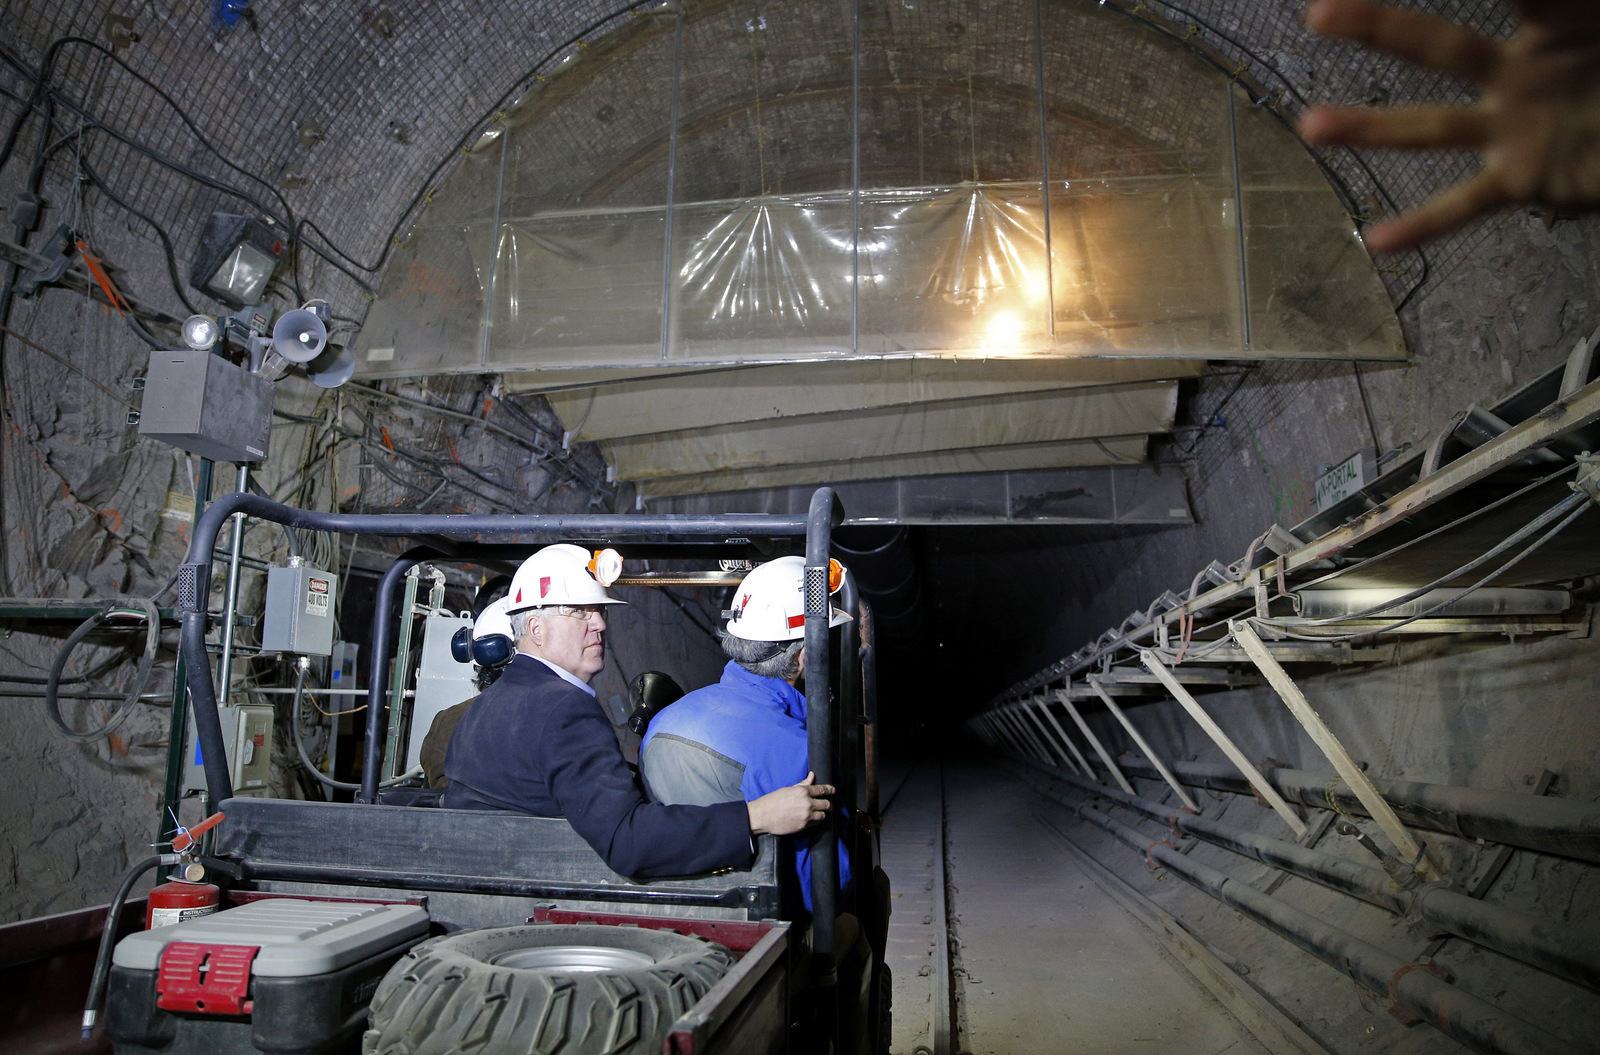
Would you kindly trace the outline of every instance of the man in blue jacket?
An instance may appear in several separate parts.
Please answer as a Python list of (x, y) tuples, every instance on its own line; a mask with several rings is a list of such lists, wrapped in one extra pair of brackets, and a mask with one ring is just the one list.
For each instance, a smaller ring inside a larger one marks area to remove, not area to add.
[[(648, 790), (656, 802), (706, 804), (741, 800), (752, 801), (803, 778), (809, 773), (805, 696), (797, 686), (804, 671), (803, 557), (791, 556), (765, 563), (748, 574), (739, 587), (720, 642), (729, 659), (719, 682), (691, 692), (653, 717), (641, 746), (641, 769)], [(805, 914), (812, 908), (809, 839), (792, 838), (792, 857), (783, 865), (796, 873), (785, 889), (799, 889)], [(842, 842), (838, 854), (841, 893), (850, 891), (850, 860)], [(830, 610), (830, 627), (847, 622), (851, 616), (834, 607)]]
[(614, 871), (634, 879), (749, 868), (755, 833), (791, 834), (826, 816), (832, 787), (814, 784), (806, 774), (751, 802), (723, 802), (713, 805), (663, 805), (646, 801), (623, 758), (612, 727), (588, 682), (604, 665), (605, 606), (620, 604), (591, 573), (591, 554), (579, 546), (562, 544), (544, 547), (521, 565), (511, 583), (508, 608), (518, 652), (499, 679), (474, 700), (451, 738), (444, 765), (449, 784), (441, 803), (444, 808), (505, 810), (565, 818)]

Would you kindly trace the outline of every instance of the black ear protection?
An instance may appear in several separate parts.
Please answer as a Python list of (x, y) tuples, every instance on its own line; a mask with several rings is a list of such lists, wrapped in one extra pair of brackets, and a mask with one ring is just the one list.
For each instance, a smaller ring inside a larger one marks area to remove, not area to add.
[(472, 637), (471, 628), (465, 626), (458, 629), (451, 637), (451, 654), (456, 661), (462, 663), (472, 662), (482, 667), (493, 668), (502, 666), (509, 662), (515, 653), (515, 645), (510, 637), (498, 634), (487, 635), (477, 638)]
[(498, 634), (491, 634), (471, 640), (471, 654), (473, 661), (482, 667), (495, 668), (502, 666), (509, 662), (515, 654), (515, 644), (509, 636)]

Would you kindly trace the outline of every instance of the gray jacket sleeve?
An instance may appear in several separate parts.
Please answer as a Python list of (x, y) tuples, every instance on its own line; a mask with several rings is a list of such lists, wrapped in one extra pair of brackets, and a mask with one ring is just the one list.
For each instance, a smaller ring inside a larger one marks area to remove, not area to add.
[(646, 787), (653, 801), (666, 804), (710, 805), (723, 802), (744, 800), (741, 785), (744, 766), (700, 743), (670, 734), (663, 733), (652, 736), (641, 755), (641, 770)]

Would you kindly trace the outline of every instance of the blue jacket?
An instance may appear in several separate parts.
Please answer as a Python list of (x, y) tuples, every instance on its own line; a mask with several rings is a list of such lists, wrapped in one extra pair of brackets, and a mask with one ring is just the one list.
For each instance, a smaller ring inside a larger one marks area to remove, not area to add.
[[(658, 736), (699, 745), (722, 757), (723, 768), (734, 773), (740, 765), (739, 790), (746, 802), (803, 780), (809, 770), (805, 696), (782, 679), (758, 677), (730, 660), (718, 683), (695, 690), (662, 710), (651, 721), (641, 746), (641, 762), (647, 787), (661, 801), (686, 801), (673, 795), (670, 779), (652, 778), (652, 743)], [(793, 849), (792, 861), (806, 913), (812, 908), (809, 838), (805, 835), (785, 837)], [(842, 840), (838, 849), (841, 891), (850, 891), (850, 861)], [(834, 810), (836, 828), (843, 819), (843, 809)]]
[(597, 700), (530, 656), (517, 655), (500, 678), (473, 701), (451, 738), (443, 769), (450, 782), (440, 803), (444, 808), (508, 810), (549, 817), (564, 817), (616, 873), (630, 877), (686, 876), (727, 868), (747, 869), (753, 858), (747, 811), (743, 803), (711, 806), (667, 806), (647, 802), (622, 756), (614, 731)]

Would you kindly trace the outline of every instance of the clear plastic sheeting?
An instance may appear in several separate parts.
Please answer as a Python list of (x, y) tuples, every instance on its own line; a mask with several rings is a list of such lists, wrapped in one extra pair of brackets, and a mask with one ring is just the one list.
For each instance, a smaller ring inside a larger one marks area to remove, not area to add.
[[(1224, 76), (1181, 47), (1080, 0), (928, 0), (861, 11), (859, 48), (852, 33), (853, 4), (830, 0), (800, 6), (735, 0), (659, 9), (585, 50), (518, 104), (449, 179), (392, 265), (356, 348), (360, 375), (370, 377), (449, 371), (679, 368), (884, 357), (1024, 359), (1086, 357), (1402, 359), (1406, 353), (1389, 299), (1338, 197), (1300, 141)], [(1121, 75), (1148, 81), (1150, 106), (1112, 114), (1104, 80)], [(1140, 70), (1091, 68), (1070, 59), (1098, 41), (1107, 53), (1142, 52)]]

